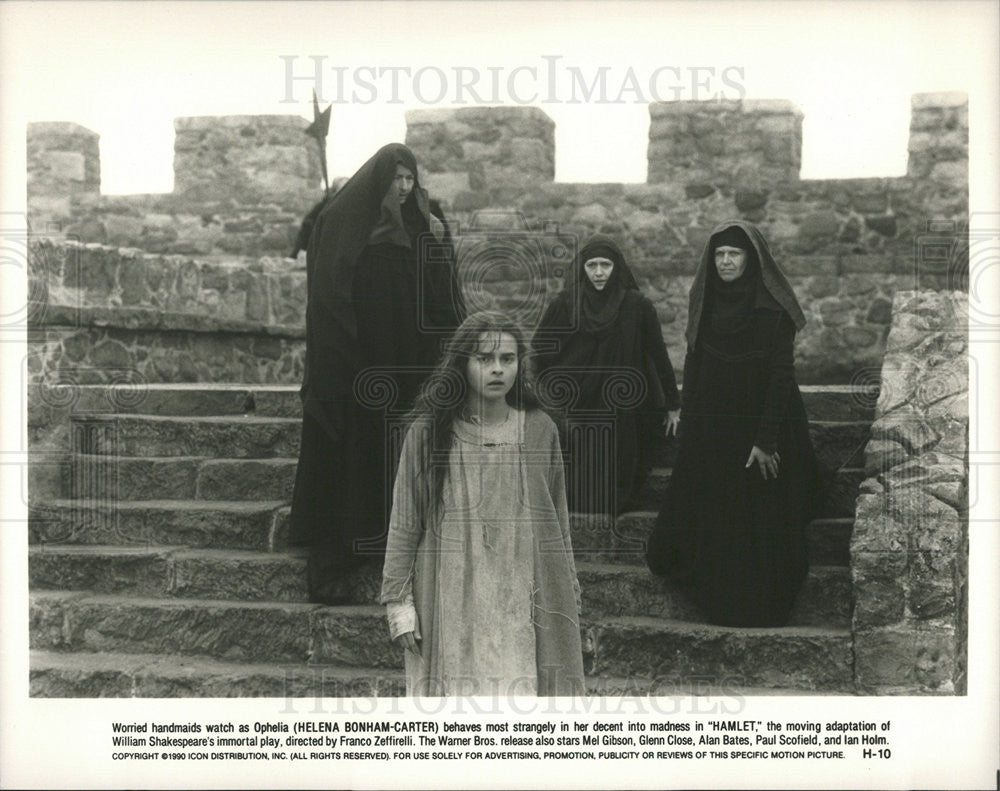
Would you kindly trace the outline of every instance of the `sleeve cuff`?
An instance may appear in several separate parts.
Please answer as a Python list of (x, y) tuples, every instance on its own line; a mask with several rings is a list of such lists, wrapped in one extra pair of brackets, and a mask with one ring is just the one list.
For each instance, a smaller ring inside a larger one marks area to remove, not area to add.
[(412, 595), (408, 595), (402, 602), (391, 602), (386, 605), (390, 637), (394, 640), (399, 636), (408, 632), (414, 632), (416, 638), (420, 638), (417, 615)]
[(768, 438), (758, 436), (753, 443), (763, 451), (769, 454), (773, 454), (776, 449), (776, 442), (773, 438), (767, 437)]

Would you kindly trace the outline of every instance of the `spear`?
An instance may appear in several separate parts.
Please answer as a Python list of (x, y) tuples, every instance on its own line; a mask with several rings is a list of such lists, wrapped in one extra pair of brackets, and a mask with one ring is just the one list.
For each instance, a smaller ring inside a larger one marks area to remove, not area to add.
[(305, 134), (315, 139), (318, 145), (324, 184), (325, 196), (329, 195), (329, 186), (326, 153), (326, 140), (329, 128), (332, 106), (332, 102), (324, 111), (320, 112), (317, 94), (314, 87), (312, 92), (314, 111), (314, 120), (306, 130)]

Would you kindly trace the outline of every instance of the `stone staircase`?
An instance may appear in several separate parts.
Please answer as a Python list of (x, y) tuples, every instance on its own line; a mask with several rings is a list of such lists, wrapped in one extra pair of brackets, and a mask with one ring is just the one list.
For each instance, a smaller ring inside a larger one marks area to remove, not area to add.
[[(298, 387), (285, 385), (151, 385), (113, 397), (115, 386), (79, 385), (60, 440), (66, 450), (33, 464), (29, 530), (31, 695), (44, 697), (295, 696), (403, 695), (401, 653), (388, 640), (383, 608), (376, 604), (379, 580), (372, 570), (356, 575), (350, 606), (326, 607), (306, 602), (303, 556), (285, 548), (300, 428)], [(839, 470), (820, 517), (809, 526), (811, 571), (788, 628), (738, 629), (706, 626), (689, 604), (644, 568), (643, 546), (668, 478), (673, 448), (667, 442), (641, 499), (644, 510), (624, 514), (616, 520), (573, 515), (572, 534), (583, 598), (583, 628), (589, 687), (594, 694), (667, 694), (690, 691), (717, 694), (833, 694), (853, 692), (852, 601), (848, 546), (873, 406), (868, 390), (846, 386), (803, 387), (814, 442), (823, 461)], [(57, 398), (29, 391), (29, 403), (57, 403)]]

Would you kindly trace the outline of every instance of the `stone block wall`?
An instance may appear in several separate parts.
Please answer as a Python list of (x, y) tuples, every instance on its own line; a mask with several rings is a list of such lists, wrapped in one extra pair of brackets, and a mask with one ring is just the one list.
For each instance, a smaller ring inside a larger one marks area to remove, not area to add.
[(40, 239), (30, 241), (31, 291), (36, 301), (30, 313), (28, 373), (30, 382), (90, 384), (116, 382), (230, 382), (299, 384), (302, 376), (304, 356), (305, 265), (283, 259), (263, 259), (251, 262), (164, 256), (88, 244)]
[(554, 123), (541, 109), (495, 107), (411, 111), (406, 114), (407, 129), (406, 142), (416, 153), (422, 183), (434, 197), (446, 194), (450, 208), (459, 212), (486, 208), (504, 191), (520, 191), (534, 184), (550, 182), (554, 179)]
[(174, 160), (175, 192), (195, 201), (220, 200), (236, 194), (246, 199), (286, 193), (308, 193), (320, 186), (321, 164), (316, 140), (303, 134), (309, 123), (298, 116), (262, 115), (258, 116), (226, 116), (182, 117), (175, 120), (175, 155)]
[[(647, 184), (569, 184), (544, 179), (487, 185), (474, 178), (456, 177), (460, 109), (411, 113), (407, 140), (422, 167), (421, 176), (444, 205), (461, 245), (462, 236), (497, 224), (494, 215), (504, 211), (517, 218), (506, 229), (527, 228), (543, 245), (554, 229), (574, 250), (592, 233), (608, 233), (619, 240), (644, 292), (656, 304), (671, 357), (678, 366), (683, 359), (688, 286), (712, 226), (735, 216), (758, 223), (795, 288), (809, 321), (797, 340), (797, 370), (803, 382), (866, 381), (876, 380), (885, 346), (892, 297), (898, 289), (967, 289), (967, 254), (964, 243), (968, 212), (967, 161), (967, 101), (964, 94), (917, 94), (912, 101), (909, 175), (898, 178), (800, 180), (802, 113), (787, 101), (675, 102), (651, 105)], [(513, 137), (522, 115), (536, 120), (540, 110), (492, 108), (475, 113), (493, 113), (497, 139)], [(534, 283), (505, 283), (498, 305), (514, 305), (537, 291)], [(922, 254), (921, 241), (933, 235), (938, 258), (933, 261)]]
[[(554, 232), (573, 250), (594, 232), (609, 233), (620, 241), (644, 291), (655, 301), (674, 364), (683, 361), (687, 292), (700, 252), (714, 224), (735, 216), (758, 222), (796, 289), (809, 320), (797, 343), (798, 369), (802, 382), (843, 382), (875, 379), (884, 351), (892, 294), (907, 289), (967, 289), (967, 99), (961, 94), (917, 94), (912, 101), (909, 172), (905, 177), (834, 180), (799, 180), (802, 114), (786, 101), (675, 102), (651, 105), (648, 184), (579, 184), (554, 182), (554, 124), (540, 108), (507, 107), (424, 110), (407, 113), (407, 143), (415, 150), (423, 184), (444, 204), (463, 256), (485, 228), (502, 234), (519, 233), (544, 246)], [(170, 195), (105, 197), (95, 191), (61, 192), (38, 177), (31, 180), (32, 219), (57, 220), (58, 235), (101, 244), (190, 257), (283, 256), (290, 253), (300, 219), (321, 195), (315, 146), (300, 117), (178, 118), (175, 169), (178, 190)], [(499, 281), (462, 258), (460, 274), (476, 273), (469, 287), (477, 298), (483, 290), (499, 305), (516, 306), (540, 290), (532, 280)], [(544, 261), (548, 291), (556, 290), (565, 266)], [(65, 143), (32, 126), (36, 151)], [(936, 259), (922, 255), (921, 239), (934, 235)], [(60, 201), (60, 214), (49, 214), (47, 202)]]
[(760, 193), (782, 183), (797, 179), (801, 162), (802, 130), (802, 113), (791, 102), (779, 100), (747, 100), (743, 101), (683, 102), (658, 102), (650, 105), (650, 119), (647, 182), (680, 184), (694, 197), (707, 195), (720, 188), (732, 187), (741, 194), (740, 202), (748, 212), (758, 208), (762, 200)]
[(75, 123), (63, 122), (39, 122), (27, 124), (27, 183), (29, 212), (56, 218), (70, 217), (73, 198), (89, 195), (100, 195), (100, 168), (99, 135)]
[(302, 217), (322, 195), (320, 159), (315, 141), (305, 135), (306, 120), (290, 116), (181, 117), (175, 121), (175, 192), (168, 194), (110, 196), (100, 195), (100, 163), (97, 134), (73, 123), (28, 124), (28, 216), (35, 233), (93, 243), (136, 248), (149, 252), (190, 255), (289, 255)]
[(968, 519), (968, 309), (966, 293), (908, 292), (896, 293), (875, 421), (865, 455), (866, 475), (857, 504), (855, 526), (851, 544), (851, 564), (854, 592), (855, 678), (858, 691), (878, 694), (964, 693), (966, 683)]

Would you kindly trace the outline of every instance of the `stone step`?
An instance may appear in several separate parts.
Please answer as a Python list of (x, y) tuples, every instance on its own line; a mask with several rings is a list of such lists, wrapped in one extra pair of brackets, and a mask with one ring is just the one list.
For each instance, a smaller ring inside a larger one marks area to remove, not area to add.
[[(281, 501), (129, 501), (94, 503), (62, 499), (33, 503), (29, 508), (29, 542), (33, 544), (58, 545), (70, 544), (140, 546), (161, 545), (211, 549), (229, 549), (268, 552), (286, 549), (291, 508)], [(623, 514), (614, 522), (603, 516), (571, 514), (572, 543), (577, 561), (644, 565), (645, 541), (656, 519), (656, 511), (637, 511)], [(816, 519), (807, 528), (810, 562), (815, 565), (848, 565), (853, 518)]]
[[(28, 386), (29, 424), (34, 424), (46, 418), (46, 410), (59, 409), (68, 414), (72, 412), (192, 416), (208, 416), (253, 414), (270, 417), (302, 417), (299, 384), (199, 383), (81, 384), (73, 377), (61, 382), (58, 378), (49, 383), (33, 383)], [(800, 387), (809, 419), (826, 421), (872, 422), (877, 393), (867, 386), (838, 385), (804, 385)]]
[(193, 383), (159, 384), (148, 383), (130, 384), (82, 385), (72, 380), (59, 384), (28, 384), (28, 420), (30, 426), (74, 413), (99, 414), (139, 414), (169, 416), (214, 416), (255, 414), (267, 417), (301, 417), (300, 385), (268, 385)]
[[(241, 459), (173, 456), (148, 458), (75, 454), (70, 465), (64, 464), (55, 471), (62, 476), (61, 483), (44, 479), (44, 485), (32, 495), (72, 498), (86, 487), (86, 497), (107, 498), (111, 501), (132, 500), (291, 500), (297, 463), (295, 458)], [(865, 476), (863, 468), (838, 469), (818, 516), (826, 518), (853, 516), (858, 487)], [(671, 474), (669, 467), (652, 469), (635, 505), (638, 509), (657, 509), (661, 505)]]
[(102, 503), (84, 502), (64, 499), (31, 504), (29, 508), (29, 544), (95, 544), (128, 546), (177, 545), (205, 548), (269, 551), (283, 547), (287, 535), (288, 505), (278, 501), (237, 502), (223, 501), (126, 501)]
[(246, 416), (191, 417), (134, 415), (93, 415), (74, 417), (74, 427), (79, 437), (75, 451), (79, 453), (129, 457), (206, 457), (230, 459), (237, 458), (297, 458), (302, 423), (299, 419)]
[[(817, 518), (853, 517), (859, 486), (866, 476), (863, 468), (840, 468), (834, 473), (831, 485), (817, 514)], [(650, 473), (637, 499), (636, 505), (637, 509), (658, 509), (663, 502), (672, 472), (670, 468), (654, 468)]]
[(587, 627), (594, 649), (592, 675), (613, 677), (650, 677), (660, 679), (682, 680), (695, 678), (728, 679), (743, 687), (769, 687), (852, 691), (852, 648), (850, 631), (846, 628), (788, 627), (777, 629), (743, 629), (676, 622), (640, 617), (600, 619)]
[(255, 321), (236, 321), (151, 309), (127, 309), (49, 306), (44, 312), (44, 325), (31, 324), (29, 341), (32, 363), (32, 381), (49, 383), (74, 382), (89, 385), (113, 385), (124, 377), (129, 377), (138, 389), (156, 383), (222, 383), (299, 385), (303, 377), (305, 350), (304, 325), (266, 324)]
[[(305, 604), (155, 599), (44, 590), (30, 594), (30, 648), (49, 651), (100, 652), (143, 654), (182, 654), (245, 663), (300, 662), (380, 669), (402, 667), (401, 651), (389, 641), (382, 606), (325, 607)], [(581, 624), (588, 670), (592, 675), (619, 678), (671, 679), (714, 678), (741, 679), (741, 686), (842, 690), (851, 689), (851, 646), (849, 629), (801, 626), (778, 629), (742, 629), (695, 624), (645, 617), (585, 618)]]
[(134, 500), (218, 500), (243, 501), (276, 500), (291, 501), (298, 459), (291, 458), (237, 459), (173, 456), (143, 458), (139, 457), (74, 454), (71, 467), (65, 468), (59, 496), (69, 498), (79, 493), (91, 498), (107, 498), (110, 502)]
[[(130, 457), (196, 456), (218, 458), (256, 458), (297, 457), (302, 423), (295, 418), (244, 416), (190, 417), (134, 415), (78, 415), (73, 418), (79, 440), (74, 450), (82, 453)], [(870, 423), (813, 421), (808, 428), (819, 459), (830, 468), (863, 467), (863, 451), (870, 435)], [(676, 441), (660, 442), (655, 458), (655, 466), (670, 467), (676, 455)]]
[[(262, 553), (216, 550), (171, 549), (166, 547), (134, 548), (95, 546), (65, 546), (61, 547), (32, 547), (29, 551), (29, 584), (32, 590), (68, 590), (150, 597), (182, 597), (219, 600), (307, 602), (304, 557), (278, 553)], [(641, 615), (687, 621), (703, 620), (699, 612), (671, 587), (641, 567), (610, 564), (579, 563), (578, 570), (585, 615)], [(848, 569), (842, 567), (813, 567), (791, 620), (792, 625), (847, 625), (850, 617), (851, 583)], [(366, 567), (356, 572), (344, 586), (352, 604), (377, 604), (381, 580), (379, 567)]]
[[(575, 557), (580, 561), (621, 564), (645, 565), (645, 548), (648, 537), (655, 523), (657, 511), (635, 511), (622, 514), (613, 523), (606, 517), (578, 514), (571, 515), (572, 540)], [(810, 565), (847, 566), (849, 562), (849, 544), (854, 518), (839, 518), (816, 519), (806, 527), (806, 534)]]
[[(229, 602), (208, 600), (155, 598), (59, 591), (35, 591), (30, 594), (30, 647), (51, 650), (74, 651), (107, 651), (127, 653), (179, 653), (239, 662), (304, 662), (309, 658), (315, 616), (321, 608), (316, 605), (284, 602)], [(375, 666), (363, 661), (362, 666)]]
[[(693, 623), (706, 622), (701, 613), (670, 584), (652, 575), (645, 567), (581, 562), (577, 566), (582, 595), (584, 617), (624, 616), (643, 616)], [(844, 628), (849, 627), (852, 608), (852, 586), (850, 572), (846, 567), (812, 566), (789, 621), (789, 626), (824, 626)]]
[[(106, 697), (165, 698), (196, 697), (225, 698), (286, 698), (281, 713), (325, 711), (319, 699), (345, 697), (399, 697), (405, 695), (405, 680), (401, 671), (364, 669), (326, 665), (233, 663), (181, 655), (96, 653), (69, 653), (35, 650), (29, 653), (30, 673), (30, 696), (38, 698)], [(630, 696), (713, 696), (730, 697), (736, 702), (751, 696), (820, 694), (829, 695), (846, 694), (841, 692), (740, 686), (739, 679), (721, 679), (697, 678), (680, 683), (664, 679), (621, 679), (589, 676), (587, 680), (588, 695), (607, 697)]]

